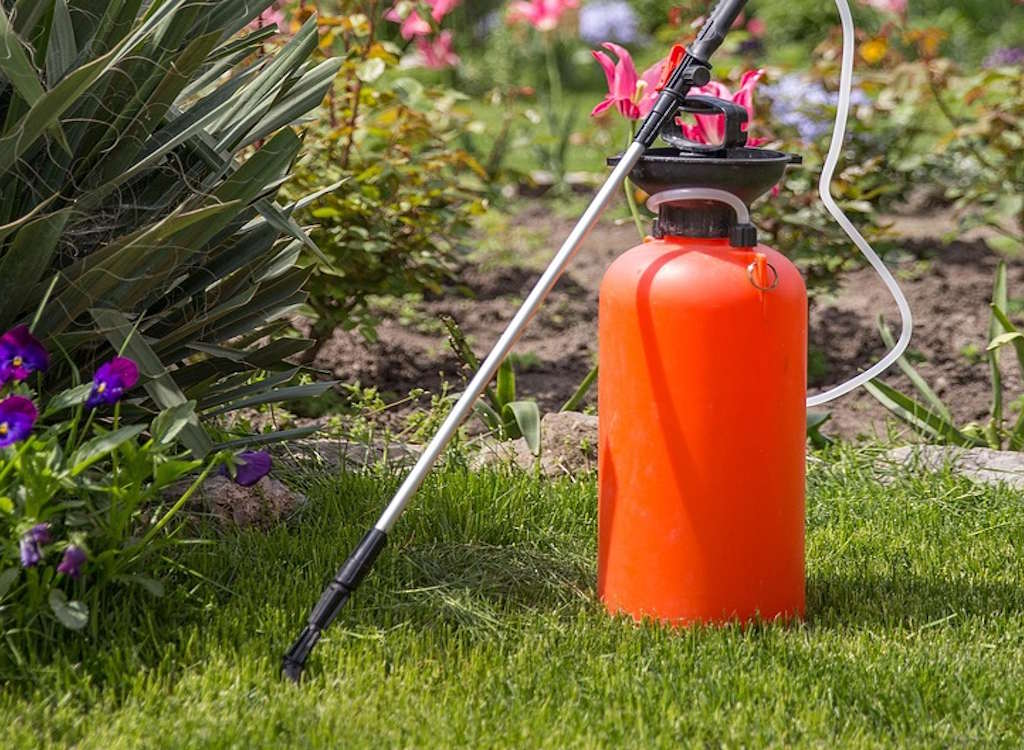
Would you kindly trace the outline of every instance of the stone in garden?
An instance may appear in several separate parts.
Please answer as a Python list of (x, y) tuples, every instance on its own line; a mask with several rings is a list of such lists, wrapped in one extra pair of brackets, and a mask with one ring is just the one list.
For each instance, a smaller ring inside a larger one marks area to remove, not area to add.
[(492, 441), (483, 444), (473, 468), (501, 465), (512, 465), (527, 471), (537, 467), (542, 475), (553, 478), (564, 475), (574, 476), (597, 470), (598, 417), (577, 412), (553, 412), (545, 415), (541, 423), (541, 450), (539, 456), (533, 456), (524, 439), (504, 443)]
[(294, 442), (288, 445), (289, 451), (304, 458), (310, 458), (321, 461), (329, 468), (354, 471), (377, 467), (409, 467), (416, 461), (422, 451), (422, 446), (402, 443), (366, 443), (337, 439), (314, 439)]
[(905, 468), (923, 469), (929, 471), (941, 471), (948, 466), (951, 470), (976, 482), (992, 485), (1004, 483), (1018, 489), (1024, 489), (1024, 453), (983, 448), (968, 449), (952, 446), (915, 445), (896, 448), (885, 453), (887, 461)]
[(241, 528), (255, 527), (264, 529), (273, 527), (287, 518), (306, 500), (305, 496), (292, 490), (279, 480), (267, 476), (251, 487), (242, 487), (226, 476), (215, 476), (206, 480), (199, 491), (204, 505), (220, 523)]

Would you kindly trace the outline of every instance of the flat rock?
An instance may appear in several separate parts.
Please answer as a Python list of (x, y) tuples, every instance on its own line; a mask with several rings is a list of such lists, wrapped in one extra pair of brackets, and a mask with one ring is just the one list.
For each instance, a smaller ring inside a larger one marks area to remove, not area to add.
[(976, 482), (993, 485), (1004, 483), (1018, 489), (1024, 489), (1024, 453), (983, 448), (963, 448), (952, 446), (913, 445), (896, 448), (887, 452), (885, 456), (888, 462), (902, 466), (940, 472), (946, 467)]
[(402, 467), (411, 466), (422, 452), (422, 446), (400, 443), (361, 443), (347, 440), (320, 438), (293, 442), (289, 444), (288, 449), (294, 455), (321, 461), (331, 469), (341, 469), (351, 471), (384, 466), (393, 467)]
[(294, 491), (278, 480), (267, 476), (251, 487), (242, 487), (226, 476), (214, 476), (207, 479), (197, 491), (204, 505), (221, 524), (243, 528), (271, 528), (292, 514), (306, 500), (305, 496)]
[(524, 439), (504, 442), (488, 441), (483, 443), (472, 465), (476, 469), (492, 466), (511, 465), (524, 470), (538, 469), (543, 476), (556, 477), (564, 475), (575, 476), (596, 470), (597, 460), (598, 417), (577, 412), (553, 412), (545, 415), (541, 422), (541, 448), (539, 456), (533, 456)]

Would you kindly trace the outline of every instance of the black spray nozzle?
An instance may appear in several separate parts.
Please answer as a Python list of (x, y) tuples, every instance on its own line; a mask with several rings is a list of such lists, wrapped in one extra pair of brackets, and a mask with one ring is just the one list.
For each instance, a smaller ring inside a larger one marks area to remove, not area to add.
[(307, 659), (321, 636), (322, 631), (330, 625), (371, 568), (386, 543), (387, 534), (374, 527), (366, 534), (326, 588), (309, 616), (308, 624), (284, 656), (281, 675), (294, 682), (299, 682)]

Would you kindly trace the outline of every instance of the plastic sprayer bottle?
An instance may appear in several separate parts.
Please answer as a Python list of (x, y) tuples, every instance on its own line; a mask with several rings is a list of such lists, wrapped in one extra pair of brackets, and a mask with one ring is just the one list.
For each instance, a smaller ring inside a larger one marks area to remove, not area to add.
[(757, 243), (746, 205), (775, 185), (792, 159), (787, 153), (745, 148), (744, 108), (718, 99), (691, 96), (686, 107), (726, 113), (726, 142), (719, 148), (698, 147), (667, 131), (661, 136), (676, 147), (650, 150), (631, 175), (652, 197), (648, 205), (659, 212), (653, 238), (621, 255), (608, 269), (600, 290), (599, 337), (599, 594), (609, 611), (676, 624), (799, 617), (804, 611), (804, 484), (806, 407), (807, 295), (798, 269), (778, 251)]
[(883, 359), (847, 381), (806, 399), (806, 294), (797, 270), (778, 252), (756, 243), (756, 231), (749, 223), (748, 204), (773, 186), (792, 160), (787, 154), (745, 147), (742, 107), (707, 97), (687, 96), (685, 109), (726, 114), (726, 141), (718, 148), (685, 142), (672, 119), (661, 125), (661, 136), (672, 148), (646, 150), (630, 177), (653, 197), (648, 205), (659, 212), (653, 240), (627, 252), (610, 267), (601, 288), (599, 416), (599, 594), (609, 610), (673, 623), (788, 618), (804, 613), (804, 468), (805, 410), (842, 396), (888, 369), (908, 348), (913, 328), (911, 310), (895, 279), (834, 200), (829, 188), (841, 154), (850, 106), (856, 36), (848, 0), (835, 0), (844, 34), (836, 123), (818, 187), (823, 204), (873, 267), (897, 304), (902, 322), (900, 338)]

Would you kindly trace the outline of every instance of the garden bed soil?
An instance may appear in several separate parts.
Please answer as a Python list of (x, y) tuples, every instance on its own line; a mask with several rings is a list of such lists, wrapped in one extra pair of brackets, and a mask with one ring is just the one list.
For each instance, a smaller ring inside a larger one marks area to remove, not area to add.
[[(506, 249), (496, 255), (526, 259), (516, 266), (483, 260), (465, 265), (458, 275), (460, 286), (445, 295), (415, 303), (414, 315), (389, 315), (379, 327), (379, 343), (368, 343), (356, 332), (338, 331), (318, 354), (315, 365), (343, 381), (377, 386), (389, 397), (398, 398), (418, 387), (435, 393), (443, 383), (460, 384), (466, 374), (452, 354), (437, 316), (451, 315), (459, 322), (478, 354), (485, 355), (535, 281), (545, 260), (571, 230), (572, 220), (553, 216), (544, 203), (531, 202), (509, 223)], [(946, 217), (912, 217), (894, 223), (907, 251), (895, 268), (914, 312), (916, 326), (911, 351), (917, 368), (961, 422), (987, 419), (991, 397), (988, 367), (984, 359), (993, 275), (1000, 258), (980, 239), (946, 245), (921, 235), (921, 226), (948, 224)], [(633, 225), (605, 220), (592, 234), (516, 348), (519, 396), (536, 398), (545, 410), (556, 409), (570, 396), (596, 360), (597, 290), (605, 269), (616, 256), (637, 242)], [(819, 390), (846, 379), (883, 356), (885, 350), (875, 325), (878, 314), (884, 315), (895, 333), (899, 318), (894, 304), (871, 268), (848, 272), (835, 296), (811, 304), (810, 343), (814, 362), (810, 389)], [(828, 406), (833, 418), (824, 432), (844, 437), (885, 434), (888, 413), (862, 389)], [(1009, 296), (1024, 297), (1024, 262), (1009, 263)], [(1020, 394), (1022, 381), (1013, 355), (1004, 354), (1007, 393)], [(894, 368), (883, 379), (900, 390), (911, 392), (910, 381)], [(550, 238), (549, 249), (535, 246), (537, 235)], [(594, 388), (587, 403), (597, 398)]]

